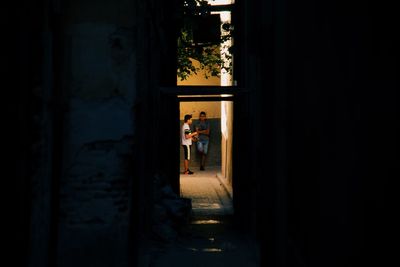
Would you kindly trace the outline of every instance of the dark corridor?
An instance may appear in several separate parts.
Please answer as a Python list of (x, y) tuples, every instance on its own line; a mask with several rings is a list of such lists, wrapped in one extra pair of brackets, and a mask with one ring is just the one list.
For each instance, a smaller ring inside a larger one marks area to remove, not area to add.
[[(12, 193), (7, 202), (9, 210), (3, 216), (9, 224), (5, 230), (11, 235), (8, 255), (15, 266), (45, 267), (49, 266), (66, 267), (120, 267), (143, 266), (143, 254), (152, 242), (154, 227), (161, 220), (171, 220), (173, 230), (187, 237), (194, 233), (198, 234), (200, 245), (194, 249), (212, 248), (221, 249), (222, 243), (215, 247), (206, 246), (224, 230), (239, 229), (239, 233), (254, 240), (259, 250), (257, 266), (301, 267), (376, 266), (396, 265), (395, 236), (395, 195), (393, 183), (399, 175), (398, 119), (399, 51), (398, 33), (399, 17), (393, 3), (361, 1), (236, 0), (233, 9), (235, 72), (234, 100), (235, 140), (233, 157), (234, 175), (241, 178), (233, 184), (235, 217), (206, 226), (174, 220), (168, 212), (157, 207), (161, 194), (172, 196), (180, 191), (177, 181), (179, 155), (168, 153), (178, 146), (179, 125), (168, 131), (172, 121), (179, 117), (175, 97), (179, 92), (166, 93), (165, 89), (176, 88), (176, 32), (182, 22), (182, 1), (141, 0), (89, 1), (39, 0), (10, 3), (2, 10), (5, 30), (4, 69), (4, 128), (5, 181), (12, 183), (4, 189)], [(199, 263), (210, 265), (198, 250)], [(225, 252), (238, 252), (232, 247)], [(210, 219), (200, 217), (193, 221)]]

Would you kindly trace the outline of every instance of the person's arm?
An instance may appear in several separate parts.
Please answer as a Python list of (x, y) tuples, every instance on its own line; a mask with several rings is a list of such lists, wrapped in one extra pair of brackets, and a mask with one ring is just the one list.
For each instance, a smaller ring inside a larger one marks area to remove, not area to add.
[(203, 134), (209, 135), (210, 130), (210, 126), (211, 125), (207, 124), (207, 127), (204, 131), (203, 129)]
[(185, 131), (185, 138), (188, 139), (193, 138), (191, 137), (195, 136), (199, 134), (196, 132), (190, 133), (189, 131)]
[(196, 127), (196, 129), (197, 133), (202, 134), (209, 135), (209, 123), (207, 126), (207, 129), (202, 130), (201, 131), (199, 127)]
[(207, 129), (201, 130), (198, 129), (200, 128), (196, 128), (197, 132), (201, 134), (209, 135), (209, 130), (210, 132), (209, 125), (207, 125)]

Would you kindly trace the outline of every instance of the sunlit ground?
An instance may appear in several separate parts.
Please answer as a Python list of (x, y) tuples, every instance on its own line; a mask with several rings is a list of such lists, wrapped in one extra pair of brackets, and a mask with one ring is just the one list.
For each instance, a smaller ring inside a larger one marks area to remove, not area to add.
[[(192, 200), (192, 210), (194, 216), (202, 215), (206, 215), (210, 216), (215, 215), (229, 215), (233, 214), (233, 208), (232, 201), (222, 180), (216, 176), (220, 169), (220, 167), (208, 168), (204, 171), (198, 171), (193, 175), (180, 175), (181, 196)], [(211, 224), (214, 221), (210, 220)]]

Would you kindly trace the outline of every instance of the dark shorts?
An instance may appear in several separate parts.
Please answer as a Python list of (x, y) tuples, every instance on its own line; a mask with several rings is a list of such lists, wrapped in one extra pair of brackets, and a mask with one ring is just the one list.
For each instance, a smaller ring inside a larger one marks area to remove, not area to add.
[(186, 160), (190, 160), (190, 153), (191, 155), (190, 145), (182, 145), (182, 146), (184, 150), (184, 159)]

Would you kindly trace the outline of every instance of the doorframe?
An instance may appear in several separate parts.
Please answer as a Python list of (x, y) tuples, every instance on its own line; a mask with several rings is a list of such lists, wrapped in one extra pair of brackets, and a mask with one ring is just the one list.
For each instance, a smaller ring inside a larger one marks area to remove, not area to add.
[(176, 148), (180, 148), (180, 136), (179, 113), (179, 103), (182, 101), (186, 102), (215, 101), (233, 101), (234, 105), (233, 112), (233, 129), (232, 152), (232, 186), (235, 196), (233, 199), (234, 210), (238, 218), (248, 213), (247, 209), (248, 191), (251, 187), (245, 179), (239, 179), (239, 177), (245, 177), (250, 165), (250, 159), (249, 155), (239, 155), (243, 150), (246, 154), (242, 147), (246, 144), (246, 136), (248, 136), (249, 110), (248, 100), (249, 90), (235, 86), (176, 86), (172, 87), (160, 87), (160, 93), (161, 105), (159, 117), (164, 119), (164, 125), (175, 128), (165, 132), (169, 141), (162, 144), (160, 148), (161, 158), (168, 157), (163, 165), (162, 172), (167, 175), (170, 184), (175, 194), (180, 195), (180, 173), (179, 168), (180, 150)]

